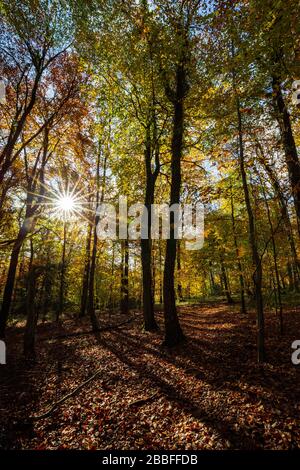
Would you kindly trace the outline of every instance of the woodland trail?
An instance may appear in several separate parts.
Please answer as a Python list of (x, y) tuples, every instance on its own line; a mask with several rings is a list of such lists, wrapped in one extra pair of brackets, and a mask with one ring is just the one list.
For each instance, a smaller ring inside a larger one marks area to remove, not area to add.
[[(24, 368), (24, 361), (20, 359), (21, 328), (11, 328), (8, 334), (9, 354), (8, 363), (0, 379), (1, 393), (1, 415), (0, 436), (1, 448), (32, 449), (273, 449), (300, 448), (300, 433), (299, 429), (300, 405), (299, 368), (291, 365), (291, 344), (296, 338), (300, 325), (299, 309), (287, 309), (285, 313), (285, 335), (280, 339), (277, 330), (277, 321), (273, 312), (266, 315), (266, 339), (268, 362), (264, 365), (256, 365), (255, 316), (240, 316), (237, 307), (217, 303), (180, 307), (180, 320), (188, 339), (182, 346), (169, 350), (161, 348), (163, 333), (149, 334), (141, 331), (139, 314), (132, 322), (115, 329), (101, 332), (96, 335), (73, 335), (90, 327), (87, 323), (77, 324), (70, 320), (58, 329), (49, 323), (38, 326), (38, 363)], [(97, 372), (96, 376), (69, 399), (63, 402), (48, 416), (33, 423), (28, 423), (28, 417), (42, 413)], [(158, 312), (157, 317), (162, 330), (162, 314)], [(64, 334), (64, 338), (43, 341)]]

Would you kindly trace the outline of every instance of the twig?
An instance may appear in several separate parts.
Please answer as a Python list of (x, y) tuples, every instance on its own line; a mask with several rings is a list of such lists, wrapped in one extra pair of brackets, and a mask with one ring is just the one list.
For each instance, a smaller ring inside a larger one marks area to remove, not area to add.
[(39, 415), (34, 415), (29, 417), (29, 420), (36, 421), (45, 418), (49, 417), (52, 413), (54, 411), (58, 408), (57, 407), (63, 403), (74, 395), (86, 385), (93, 380), (102, 372), (103, 372), (103, 369), (98, 369), (95, 373), (69, 393), (54, 403), (43, 413)]

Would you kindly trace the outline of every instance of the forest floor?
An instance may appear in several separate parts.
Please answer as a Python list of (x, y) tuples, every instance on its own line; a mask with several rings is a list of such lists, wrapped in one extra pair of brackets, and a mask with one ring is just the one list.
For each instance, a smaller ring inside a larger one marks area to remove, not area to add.
[[(39, 324), (37, 346), (38, 358), (35, 364), (27, 365), (21, 357), (22, 326), (10, 327), (7, 338), (8, 364), (0, 367), (0, 414), (0, 448), (23, 449), (207, 449), (300, 449), (300, 368), (291, 364), (291, 342), (300, 338), (300, 308), (285, 308), (284, 320), (285, 332), (283, 337), (278, 336), (278, 322), (274, 313), (266, 312), (266, 342), (268, 361), (265, 365), (257, 365), (255, 343), (256, 339), (254, 315), (240, 316), (237, 306), (231, 307), (221, 303), (185, 306), (180, 308), (180, 320), (187, 337), (184, 344), (169, 351), (161, 347), (163, 333), (154, 334), (144, 333), (141, 329), (141, 315), (135, 312), (133, 321), (114, 329), (94, 334), (66, 336), (89, 328), (89, 323), (66, 320), (60, 327), (49, 323)], [(46, 417), (31, 422), (30, 416), (43, 414), (53, 404), (95, 373), (99, 374)], [(162, 313), (158, 312), (157, 317), (162, 328)], [(115, 321), (120, 323), (120, 317), (114, 316)], [(102, 322), (107, 324), (110, 320), (106, 317)]]

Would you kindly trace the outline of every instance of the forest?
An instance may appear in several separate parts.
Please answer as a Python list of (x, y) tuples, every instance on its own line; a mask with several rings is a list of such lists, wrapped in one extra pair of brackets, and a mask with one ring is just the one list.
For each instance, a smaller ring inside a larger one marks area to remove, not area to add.
[[(296, 0), (0, 0), (0, 443), (1, 450), (120, 450), (124, 451), (277, 450), (300, 450), (300, 330), (300, 8)], [(201, 243), (194, 246), (176, 232), (181, 220), (174, 207), (192, 208), (191, 220), (195, 226), (195, 207), (202, 207)], [(169, 211), (167, 237), (162, 236), (164, 214), (158, 221), (154, 237), (154, 215), (157, 204)], [(104, 207), (115, 208), (115, 221), (102, 216)]]

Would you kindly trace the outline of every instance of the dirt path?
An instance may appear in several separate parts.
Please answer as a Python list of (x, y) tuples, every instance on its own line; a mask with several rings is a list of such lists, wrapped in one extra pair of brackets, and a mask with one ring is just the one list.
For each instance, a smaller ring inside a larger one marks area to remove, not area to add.
[[(275, 314), (268, 314), (266, 323), (268, 363), (263, 366), (256, 365), (255, 336), (255, 322), (253, 317), (241, 317), (237, 311), (222, 304), (181, 307), (181, 322), (188, 338), (185, 344), (170, 351), (161, 348), (162, 334), (154, 335), (141, 332), (140, 318), (117, 329), (103, 332), (96, 336), (90, 335), (65, 337), (59, 340), (44, 341), (60, 334), (79, 331), (69, 320), (59, 332), (51, 325), (40, 326), (38, 347), (39, 361), (35, 366), (25, 368), (20, 356), (21, 329), (15, 329), (9, 333), (10, 355), (0, 380), (1, 392), (1, 428), (2, 448), (51, 449), (252, 449), (260, 448), (273, 449), (300, 448), (299, 420), (300, 416), (300, 370), (291, 364), (291, 342), (298, 338), (300, 330), (300, 311), (290, 310), (285, 314), (286, 335), (279, 339)], [(63, 403), (47, 418), (28, 425), (28, 416), (42, 413), (54, 402), (60, 399), (93, 374), (99, 368), (99, 374), (68, 400)], [(88, 330), (88, 324), (79, 326)], [(163, 317), (158, 314), (160, 325)]]

